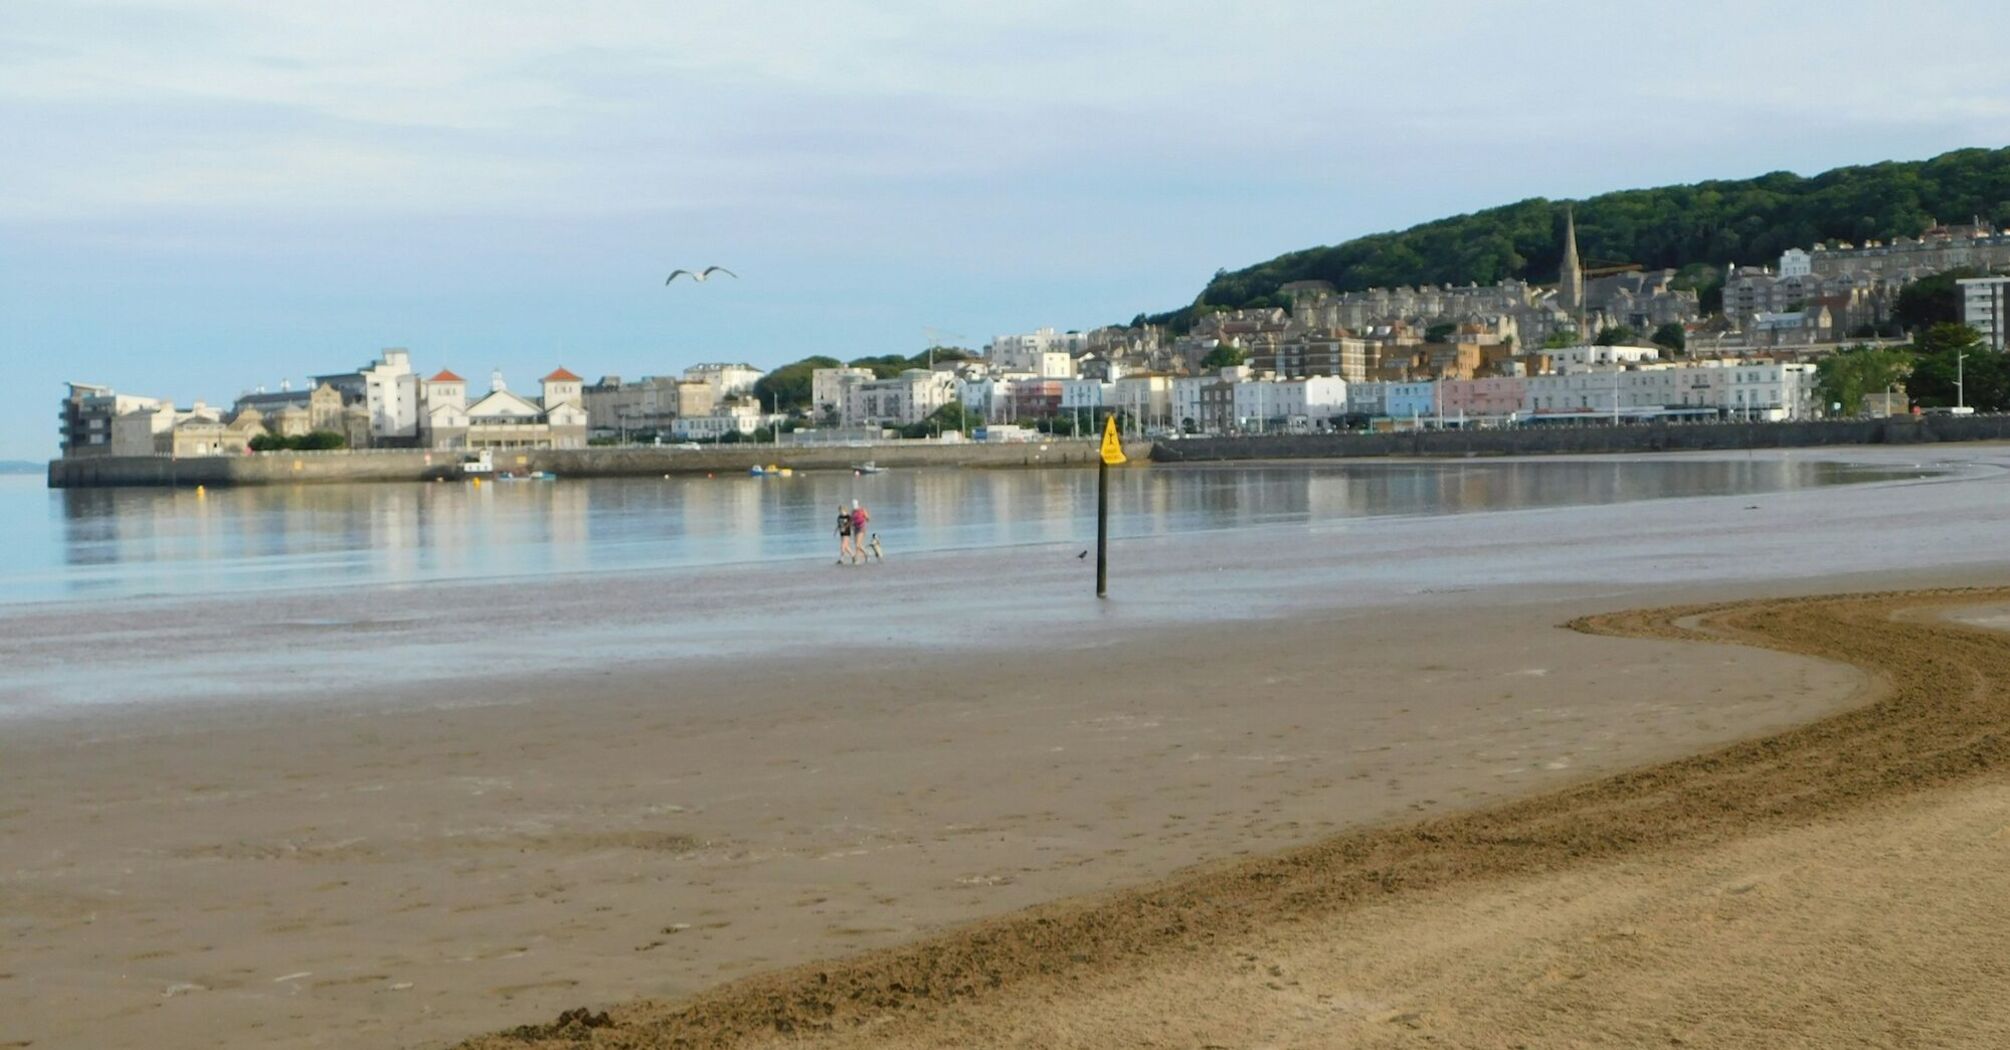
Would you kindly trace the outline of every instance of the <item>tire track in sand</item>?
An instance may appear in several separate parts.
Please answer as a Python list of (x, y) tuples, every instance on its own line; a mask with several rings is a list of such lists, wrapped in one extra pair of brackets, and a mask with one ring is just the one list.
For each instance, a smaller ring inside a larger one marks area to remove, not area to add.
[(1868, 802), (1952, 784), (2010, 766), (2010, 635), (1926, 616), (1941, 607), (2010, 601), (2010, 587), (1827, 596), (1689, 606), (1591, 616), (1566, 625), (1589, 634), (1744, 644), (1844, 662), (1868, 671), (1875, 684), (1865, 704), (1799, 728), (1497, 807), (1400, 826), (1364, 828), (1268, 857), (1190, 869), (1155, 884), (1042, 906), (881, 951), (757, 975), (676, 1002), (641, 1001), (616, 1008), (604, 1019), (579, 1011), (565, 1024), (530, 1026), (471, 1040), (463, 1050), (544, 1045), (643, 1048), (727, 1047), (779, 1035), (796, 1040), (898, 1020), (910, 1025), (968, 1004), (1012, 994), (1031, 1002), (1062, 995), (1074, 979), (1140, 971), (1171, 954), (1209, 951), (1277, 926), (1326, 917), (1397, 893), (1537, 873), (1654, 850), (1700, 847), (1849, 810)]

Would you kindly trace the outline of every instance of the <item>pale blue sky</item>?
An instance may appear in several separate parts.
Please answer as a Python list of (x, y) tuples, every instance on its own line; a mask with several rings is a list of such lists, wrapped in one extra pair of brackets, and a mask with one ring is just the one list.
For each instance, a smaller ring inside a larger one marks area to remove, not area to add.
[[(417, 366), (479, 376), (498, 366), (523, 384), (560, 363), (584, 375), (669, 373), (696, 361), (915, 351), (932, 325), (980, 342), (998, 332), (1092, 326), (1186, 303), (1216, 268), (1511, 200), (1899, 158), (2010, 140), (2010, 71), (1991, 42), (2010, 38), (2010, 7), (1991, 2), (1590, 4), (1435, 2), (1262, 4), (512, 3), (23, 0), (0, 5), (0, 331), (21, 399), (0, 421), (0, 459), (53, 455), (61, 382), (74, 378), (187, 401), (226, 402), (248, 387), (364, 364), (381, 346), (410, 346)], [(719, 263), (744, 277), (664, 289), (668, 270)]]

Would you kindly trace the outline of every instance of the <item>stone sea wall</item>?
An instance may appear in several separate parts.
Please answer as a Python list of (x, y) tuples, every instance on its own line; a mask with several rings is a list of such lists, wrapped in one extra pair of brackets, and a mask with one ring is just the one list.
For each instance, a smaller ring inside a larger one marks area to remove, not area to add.
[[(1175, 463), (1266, 459), (1659, 452), (2010, 440), (2010, 414), (1777, 423), (1673, 424), (1202, 438), (1125, 445), (1131, 459)], [(1096, 460), (1096, 441), (1073, 441), (948, 445), (918, 442), (832, 448), (740, 445), (694, 451), (652, 446), (497, 452), (493, 463), (498, 470), (517, 472), (548, 471), (563, 477), (661, 476), (667, 474), (743, 473), (756, 463), (809, 471), (846, 469), (869, 460), (886, 468), (1090, 466)], [(427, 480), (463, 478), (459, 453), (411, 451), (269, 453), (207, 458), (101, 457), (50, 462), (50, 487), (238, 485)]]
[[(744, 473), (756, 463), (809, 471), (846, 470), (869, 460), (884, 468), (907, 469), (950, 466), (991, 468), (1085, 466), (1094, 463), (1098, 447), (1094, 440), (959, 445), (912, 442), (856, 447), (811, 447), (739, 445), (697, 451), (662, 447), (609, 447), (563, 450), (496, 451), (492, 456), (496, 470), (520, 473), (547, 471), (563, 477), (661, 476), (667, 474)], [(159, 456), (61, 459), (50, 462), (48, 476), (50, 487), (242, 485), (429, 480), (463, 478), (460, 453), (391, 450), (359, 452), (272, 453), (179, 459)], [(1127, 455), (1142, 461), (1150, 456), (1150, 443), (1127, 443)]]
[(1192, 438), (1158, 443), (1152, 457), (1160, 463), (1266, 459), (1413, 456), (1469, 456), (1694, 451), (2003, 440), (2010, 439), (2010, 414), (1961, 417), (1938, 416), (1779, 423), (1652, 424), (1609, 426), (1259, 436), (1228, 438)]

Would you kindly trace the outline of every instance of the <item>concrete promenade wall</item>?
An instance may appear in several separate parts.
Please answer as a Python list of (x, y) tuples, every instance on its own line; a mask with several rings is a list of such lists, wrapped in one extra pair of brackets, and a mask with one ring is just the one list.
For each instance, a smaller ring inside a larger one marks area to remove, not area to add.
[[(1099, 447), (1093, 439), (1045, 442), (944, 444), (916, 441), (853, 447), (735, 445), (697, 451), (650, 446), (549, 450), (497, 451), (492, 459), (497, 470), (517, 472), (548, 471), (563, 477), (661, 476), (667, 474), (744, 473), (753, 465), (773, 465), (808, 471), (845, 470), (868, 460), (886, 468), (963, 467), (999, 468), (1091, 465)], [(370, 451), (352, 452), (284, 453), (175, 459), (166, 457), (97, 457), (51, 461), (48, 476), (50, 487), (167, 486), (205, 486), (431, 480), (462, 478), (460, 452)], [(1149, 443), (1127, 443), (1126, 454), (1136, 460), (1150, 457)]]
[[(1128, 457), (1173, 463), (1264, 459), (1654, 452), (2010, 440), (2010, 415), (1777, 423), (1669, 424), (1180, 439), (1156, 444), (1126, 443)], [(999, 468), (1091, 465), (1097, 453), (1096, 441), (1072, 441), (947, 445), (924, 442), (889, 443), (863, 447), (809, 447), (741, 445), (695, 451), (651, 446), (497, 452), (494, 462), (499, 471), (549, 471), (563, 477), (660, 476), (666, 474), (742, 473), (756, 463), (809, 471), (846, 470), (868, 459), (887, 468), (964, 467)], [(50, 487), (239, 485), (433, 480), (463, 478), (458, 452), (372, 451), (268, 454), (174, 459), (166, 457), (102, 457), (51, 461), (48, 475)]]
[(1159, 462), (1195, 462), (1262, 459), (1416, 456), (1467, 456), (1688, 451), (2010, 440), (2010, 415), (1764, 423), (1672, 424), (1473, 430), (1192, 438), (1155, 444), (1152, 457)]

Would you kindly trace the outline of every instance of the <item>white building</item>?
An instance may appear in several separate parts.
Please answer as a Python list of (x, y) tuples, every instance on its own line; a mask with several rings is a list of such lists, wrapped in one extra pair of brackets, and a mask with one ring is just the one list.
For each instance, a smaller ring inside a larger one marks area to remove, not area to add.
[[(463, 408), (458, 402), (466, 401), (465, 382), (448, 371), (427, 381), (429, 426), (437, 420), (440, 429), (428, 431), (428, 440), (443, 442), (436, 447), (482, 449), (580, 448), (586, 446), (587, 415), (582, 396), (583, 379), (561, 367), (542, 379), (540, 399), (533, 401), (509, 390), (499, 371), (492, 373), (490, 393)], [(465, 428), (456, 444), (453, 423), (465, 421)]]
[(1348, 412), (1347, 382), (1334, 375), (1292, 379), (1263, 378), (1236, 383), (1233, 394), (1236, 424), (1240, 429), (1258, 432), (1281, 429), (1303, 430), (1331, 426), (1335, 417), (1343, 416)]
[(1373, 419), (1386, 416), (1385, 401), (1387, 383), (1378, 381), (1350, 382), (1347, 389), (1347, 414)]
[(1991, 350), (2002, 352), (2006, 350), (2006, 340), (2010, 340), (2010, 314), (2006, 314), (2006, 290), (2010, 288), (2010, 277), (1961, 278), (1957, 282), (1963, 295), (1963, 322), (1982, 334), (1984, 343)]
[(920, 422), (955, 398), (960, 380), (952, 373), (910, 368), (895, 377), (856, 384), (849, 388), (840, 421), (845, 427), (866, 424), (901, 426)]
[(1067, 411), (1100, 409), (1108, 402), (1112, 385), (1091, 379), (1066, 379), (1061, 386), (1061, 409)]
[(817, 419), (842, 418), (852, 389), (856, 386), (875, 380), (875, 373), (866, 368), (840, 367), (815, 369), (812, 373), (811, 388), (812, 415)]
[(1172, 391), (1173, 377), (1155, 372), (1122, 376), (1111, 384), (1108, 405), (1128, 414), (1134, 428), (1172, 428), (1180, 421), (1172, 416), (1173, 406)]
[[(1087, 334), (1073, 331), (1060, 333), (1048, 326), (1027, 335), (1003, 335), (994, 337), (987, 349), (987, 357), (994, 366), (1014, 371), (1041, 372), (1043, 362), (1040, 355), (1056, 352), (1068, 354), (1072, 358), (1087, 349)], [(1054, 377), (1072, 377), (1075, 373), (1071, 371)]]
[(688, 367), (683, 373), (685, 380), (704, 382), (712, 389), (714, 400), (721, 401), (727, 398), (751, 393), (754, 386), (767, 373), (744, 363), (702, 363)]
[(1625, 345), (1579, 345), (1540, 351), (1551, 359), (1553, 369), (1558, 372), (1565, 372), (1608, 367), (1623, 364), (1640, 364), (1659, 360), (1661, 348), (1653, 346)]
[(419, 425), (420, 381), (410, 366), (409, 352), (401, 347), (382, 350), (378, 361), (354, 372), (314, 377), (316, 383), (329, 385), (341, 393), (346, 403), (361, 403), (367, 410), (372, 439), (417, 439)]
[(1077, 375), (1074, 358), (1069, 352), (1049, 350), (1037, 354), (1036, 369), (1040, 378), (1074, 379)]
[(672, 434), (680, 440), (715, 441), (729, 433), (748, 435), (777, 422), (780, 416), (763, 413), (759, 405), (748, 396), (721, 401), (709, 415), (681, 417), (672, 424)]
[(1778, 275), (1782, 278), (1810, 277), (1813, 273), (1812, 258), (1809, 253), (1799, 248), (1790, 248), (1781, 254)]
[(1714, 408), (1730, 418), (1757, 421), (1782, 421), (1814, 418), (1818, 413), (1816, 366), (1809, 363), (1727, 360), (1673, 365), (1654, 365), (1527, 377), (1524, 381), (1524, 414), (1537, 418), (1562, 414), (1625, 418), (1664, 414), (1669, 410)]

